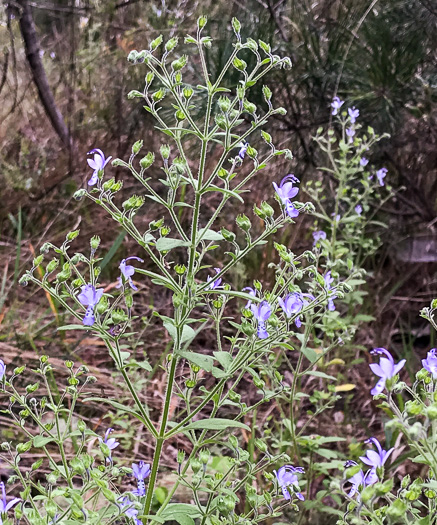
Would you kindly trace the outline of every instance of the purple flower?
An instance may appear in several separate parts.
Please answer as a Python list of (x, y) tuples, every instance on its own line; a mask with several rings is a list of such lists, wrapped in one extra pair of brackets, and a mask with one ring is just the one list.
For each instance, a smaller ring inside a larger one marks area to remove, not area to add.
[[(220, 278), (213, 280), (214, 279), (210, 276), (207, 277), (207, 282), (211, 282), (210, 283), (206, 288), (208, 290), (214, 290), (220, 288), (222, 288), (221, 283), (222, 283), (222, 279)], [(214, 268), (217, 274), (220, 273), (221, 269), (219, 268)]]
[(346, 128), (346, 133), (349, 138), (349, 139), (350, 144), (353, 140), (353, 137), (355, 134), (356, 133), (354, 129), (352, 128), (348, 128), (347, 130)]
[(357, 214), (360, 215), (361, 215), (363, 210), (361, 205), (358, 204), (354, 209)]
[(277, 479), (278, 484), (282, 491), (283, 495), (286, 500), (291, 500), (291, 496), (289, 491), (289, 487), (291, 487), (292, 491), (296, 496), (299, 499), (303, 501), (305, 500), (304, 496), (299, 492), (299, 488), (298, 479), (296, 473), (305, 473), (304, 469), (301, 467), (295, 467), (291, 465), (285, 465), (280, 467), (278, 471), (274, 471)]
[(348, 113), (350, 118), (350, 122), (353, 124), (355, 123), (360, 113), (359, 110), (354, 107), (350, 108), (348, 108)]
[(437, 356), (435, 355), (437, 350), (436, 348), (432, 348), (427, 354), (427, 359), (422, 359), (422, 364), (425, 369), (432, 374), (433, 378), (433, 379), (437, 379)]
[(239, 152), (238, 155), (241, 160), (243, 160), (245, 157), (249, 144), (250, 143), (246, 142), (242, 144)]
[(293, 187), (293, 183), (300, 182), (292, 173), (283, 178), (279, 186), (274, 182), (273, 183), (275, 190), (281, 201), (285, 207), (286, 212), (288, 216), (293, 218), (299, 215), (298, 211), (291, 202), (290, 198), (291, 199), (295, 197), (300, 189)]
[(150, 475), (151, 470), (150, 465), (140, 461), (138, 464), (134, 463), (132, 464), (133, 474), (137, 481), (138, 489), (132, 493), (139, 496), (144, 496), (146, 493), (144, 480)]
[(6, 513), (15, 505), (20, 501), (21, 501), (20, 498), (15, 498), (13, 499), (8, 503), (7, 504), (6, 497), (5, 485), (2, 481), (0, 484), (2, 493), (2, 496), (0, 500), (0, 523), (2, 523), (1, 520), (1, 515)]
[[(107, 445), (109, 449), (111, 455), (111, 451), (118, 447), (120, 443), (114, 438), (109, 438), (110, 433), (113, 433), (113, 429), (112, 428), (108, 428), (103, 439), (100, 436), (99, 439), (100, 443), (103, 443)], [(108, 457), (107, 460), (109, 460), (110, 461)]]
[[(248, 291), (248, 294), (253, 297), (256, 297), (256, 290), (250, 287), (246, 287), (241, 290), (243, 291)], [(245, 306), (246, 309), (250, 308), (252, 301), (250, 300), (249, 299)]]
[(325, 232), (321, 230), (319, 231), (317, 231), (313, 232), (314, 244), (313, 242), (314, 247), (320, 240), (326, 240), (327, 236)]
[(88, 182), (89, 186), (95, 185), (98, 181), (98, 177), (99, 171), (103, 170), (110, 160), (111, 160), (112, 156), (106, 158), (102, 150), (98, 149), (93, 149), (86, 154), (94, 154), (94, 159), (87, 159), (88, 165), (94, 170), (91, 178)]
[[(294, 292), (286, 296), (284, 300), (279, 297), (278, 302), (287, 318), (291, 317), (295, 314), (300, 312), (304, 306), (304, 302), (301, 294)], [(298, 328), (301, 326), (301, 322), (300, 317), (296, 317), (295, 323)]]
[(395, 365), (393, 358), (387, 350), (383, 348), (376, 348), (371, 351), (371, 355), (384, 355), (387, 357), (381, 357), (379, 364), (373, 363), (369, 365), (371, 369), (380, 379), (371, 391), (371, 395), (376, 395), (381, 393), (384, 390), (387, 380), (392, 378), (402, 369), (406, 362), (405, 358)]
[(376, 172), (376, 176), (380, 185), (380, 186), (384, 186), (384, 179), (388, 171), (386, 168), (382, 168)]
[(367, 465), (375, 469), (383, 466), (395, 448), (392, 448), (386, 451), (382, 448), (379, 442), (376, 438), (371, 438), (367, 440), (366, 439), (365, 443), (371, 443), (375, 445), (378, 451), (368, 450), (365, 456), (360, 457), (361, 461)]
[(360, 166), (364, 167), (368, 164), (369, 160), (367, 158), (363, 157), (360, 160)]
[(2, 380), (5, 375), (6, 371), (6, 366), (2, 359), (1, 361), (0, 359), (0, 381)]
[[(134, 285), (132, 280), (132, 276), (135, 272), (135, 268), (131, 265), (125, 264), (129, 260), (136, 260), (140, 262), (144, 262), (140, 257), (132, 256), (122, 260), (119, 266), (121, 272), (125, 282), (127, 282), (132, 289), (136, 291), (138, 288)], [(118, 280), (117, 288), (121, 288), (123, 285), (123, 281), (122, 277), (119, 277)]]
[(271, 308), (268, 302), (264, 300), (259, 305), (251, 304), (250, 308), (255, 318), (258, 322), (257, 336), (261, 339), (266, 339), (269, 335), (265, 327), (265, 324), (271, 314)]
[[(348, 494), (349, 497), (353, 497), (359, 491), (359, 487), (365, 488), (366, 486), (374, 484), (378, 482), (378, 477), (376, 473), (376, 469), (372, 468), (365, 473), (361, 470), (350, 478), (345, 481), (351, 483), (351, 488)], [(358, 464), (354, 461), (350, 460), (346, 462), (345, 467), (348, 468), (352, 466), (356, 466)]]
[(339, 97), (337, 96), (336, 95), (333, 99), (333, 103), (332, 101), (331, 106), (333, 108), (332, 115), (337, 115), (338, 111), (344, 103), (344, 101), (341, 101)]
[(138, 514), (138, 510), (136, 510), (133, 506), (133, 502), (126, 496), (124, 497), (120, 497), (118, 500), (118, 504), (122, 513), (129, 518), (133, 518), (135, 522), (136, 525), (143, 525), (141, 520), (137, 519)]
[(100, 300), (104, 292), (103, 288), (97, 289), (90, 284), (81, 286), (81, 293), (76, 297), (84, 306), (88, 306), (83, 320), (83, 324), (87, 326), (91, 326), (95, 323), (94, 308)]
[[(328, 292), (333, 289), (332, 284), (334, 280), (331, 275), (331, 271), (328, 271), (324, 277), (325, 286), (328, 291)], [(334, 301), (337, 297), (338, 296), (334, 295), (328, 298), (328, 310), (331, 311), (335, 311), (335, 306)]]

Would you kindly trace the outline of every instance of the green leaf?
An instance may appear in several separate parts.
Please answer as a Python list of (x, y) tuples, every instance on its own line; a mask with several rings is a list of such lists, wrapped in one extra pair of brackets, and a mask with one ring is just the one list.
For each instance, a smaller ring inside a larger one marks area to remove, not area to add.
[(215, 358), (225, 370), (229, 369), (233, 362), (233, 358), (232, 357), (228, 352), (224, 351), (215, 351), (217, 352), (213, 352), (213, 354)]
[(228, 428), (241, 428), (250, 431), (250, 428), (246, 425), (240, 422), (233, 420), (229, 419), (213, 418), (209, 418), (193, 422), (184, 427), (179, 431), (183, 432), (189, 430), (197, 430), (201, 429), (212, 430), (224, 430)]
[(160, 517), (167, 521), (175, 521), (182, 525), (194, 525), (194, 518), (198, 518), (202, 516), (198, 508), (193, 505), (181, 503), (175, 503), (173, 504), (169, 504), (162, 513)]
[(178, 355), (186, 359), (192, 363), (198, 366), (202, 369), (208, 372), (212, 372), (213, 364), (214, 361), (212, 357), (207, 355), (202, 354), (189, 351), (184, 351), (180, 350), (177, 355)]
[(150, 364), (146, 361), (138, 362), (134, 360), (132, 360), (124, 366), (127, 368), (128, 367), (137, 368), (141, 368), (147, 371), (148, 372), (152, 372), (153, 369), (152, 368)]
[[(194, 329), (189, 326), (185, 325), (183, 328), (181, 338), (181, 343), (194, 339), (196, 333)], [(173, 340), (176, 340), (177, 334), (177, 330), (172, 319), (168, 319), (163, 322), (164, 326)]]
[(320, 378), (328, 379), (332, 380), (337, 381), (337, 378), (333, 376), (327, 374), (323, 372), (317, 371), (309, 371), (304, 373), (306, 374), (304, 375), (309, 375), (314, 376)]
[(90, 330), (90, 328), (89, 326), (85, 326), (81, 324), (73, 324), (69, 325), (65, 325), (57, 328), (58, 331), (75, 330)]
[(156, 243), (156, 249), (161, 252), (162, 251), (168, 251), (174, 248), (181, 247), (185, 247), (190, 246), (190, 242), (177, 239), (170, 238), (164, 237), (160, 237)]
[(40, 435), (38, 435), (33, 438), (33, 446), (37, 448), (41, 448), (51, 442), (55, 442), (53, 438)]
[(174, 205), (176, 207), (186, 207), (193, 208), (195, 207), (187, 203), (183, 202), (175, 202)]
[(220, 188), (214, 185), (211, 185), (203, 191), (206, 193), (207, 192), (217, 191), (222, 193), (230, 197), (234, 197), (238, 199), (241, 203), (244, 203), (244, 200), (235, 192), (224, 188)]
[(223, 235), (219, 232), (214, 231), (210, 229), (207, 229), (203, 228), (199, 230), (198, 235), (198, 239), (214, 241), (219, 241), (224, 239)]
[(301, 353), (312, 363), (314, 363), (316, 362), (318, 358), (318, 354), (311, 348), (304, 346), (301, 348), (300, 349)]

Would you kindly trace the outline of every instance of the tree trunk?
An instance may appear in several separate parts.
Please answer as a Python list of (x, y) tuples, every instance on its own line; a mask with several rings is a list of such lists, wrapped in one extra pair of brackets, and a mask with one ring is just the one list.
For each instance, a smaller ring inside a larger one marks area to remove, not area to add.
[(39, 43), (32, 15), (32, 11), (30, 6), (28, 0), (18, 0), (17, 3), (21, 8), (19, 23), (22, 36), (25, 46), (27, 58), (32, 74), (41, 102), (52, 125), (57, 134), (63, 143), (69, 150), (72, 149), (73, 145), (68, 129), (60, 112), (56, 104), (52, 91), (48, 82), (47, 76), (41, 60)]

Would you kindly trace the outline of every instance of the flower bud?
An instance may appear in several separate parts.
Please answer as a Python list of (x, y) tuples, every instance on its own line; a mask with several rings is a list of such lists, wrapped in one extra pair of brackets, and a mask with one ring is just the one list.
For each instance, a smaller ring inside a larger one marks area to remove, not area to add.
[(185, 265), (175, 265), (174, 269), (175, 269), (176, 274), (180, 275), (184, 275), (187, 269)]
[(192, 88), (186, 87), (183, 90), (183, 94), (185, 98), (189, 100), (192, 96), (194, 92)]
[(165, 90), (162, 88), (152, 94), (152, 98), (154, 102), (158, 102), (164, 98), (165, 94)]
[(162, 157), (164, 160), (168, 160), (168, 159), (170, 155), (170, 149), (169, 145), (162, 145), (160, 149), (160, 153)]
[(230, 231), (225, 228), (221, 228), (221, 233), (223, 237), (226, 241), (231, 242), (235, 241), (236, 236), (235, 235), (234, 233)]
[(32, 441), (29, 441), (25, 443), (20, 443), (16, 446), (16, 450), (18, 454), (22, 454), (28, 452), (32, 447)]
[(59, 262), (57, 259), (53, 259), (53, 260), (49, 262), (46, 268), (46, 275), (51, 273), (56, 269), (59, 264)]
[(207, 17), (205, 16), (200, 16), (197, 21), (197, 26), (199, 29), (203, 29), (205, 26), (207, 22)]
[(196, 458), (192, 458), (190, 462), (190, 466), (194, 474), (195, 474), (201, 470), (202, 466), (202, 464), (200, 460)]
[(68, 233), (66, 237), (67, 241), (71, 241), (75, 239), (79, 235), (80, 231), (79, 228), (78, 230), (72, 231)]
[(131, 100), (135, 98), (143, 98), (144, 96), (144, 94), (137, 90), (132, 90), (128, 93), (127, 97), (130, 101)]
[(54, 471), (47, 475), (46, 476), (47, 482), (51, 485), (55, 485), (59, 476), (59, 472), (55, 471)]
[(219, 98), (218, 103), (220, 110), (224, 113), (228, 112), (231, 106), (231, 102), (229, 99), (229, 98), (223, 96)]
[(181, 450), (178, 450), (177, 457), (177, 462), (178, 464), (182, 464), (184, 462), (185, 458), (185, 451)]
[(37, 383), (29, 385), (26, 386), (26, 391), (28, 394), (33, 393), (39, 388), (39, 382), (37, 382)]
[(251, 223), (248, 217), (244, 214), (241, 214), (237, 216), (236, 220), (237, 226), (245, 232), (249, 231), (251, 227)]
[(84, 434), (86, 429), (86, 425), (84, 421), (82, 420), (78, 420), (77, 425), (78, 430), (82, 433), (80, 434)]
[(141, 149), (143, 145), (143, 140), (139, 140), (135, 142), (132, 147), (132, 152), (134, 155), (138, 154)]
[(263, 213), (266, 217), (272, 217), (274, 214), (274, 209), (265, 201), (264, 200), (261, 204), (261, 209)]
[(433, 404), (427, 407), (426, 412), (427, 417), (431, 420), (436, 420), (437, 418), (437, 404)]
[(243, 103), (243, 107), (245, 111), (252, 115), (256, 113), (256, 110), (257, 108), (255, 104), (250, 102), (247, 100), (246, 99)]
[(234, 31), (237, 36), (239, 36), (241, 28), (241, 24), (237, 18), (233, 17), (232, 20), (232, 26)]
[(165, 49), (167, 53), (171, 52), (176, 46), (178, 42), (178, 38), (176, 37), (172, 37), (165, 45)]
[(151, 51), (153, 51), (158, 48), (161, 44), (163, 40), (163, 39), (162, 35), (159, 35), (158, 37), (151, 42), (149, 47)]
[(256, 438), (254, 441), (255, 446), (256, 446), (261, 452), (266, 453), (268, 452), (268, 448), (266, 443), (260, 439)]
[(100, 244), (101, 240), (99, 236), (93, 236), (90, 240), (90, 244), (91, 248), (93, 251), (97, 250)]
[(161, 228), (164, 224), (164, 220), (162, 217), (161, 219), (154, 221), (150, 222), (149, 224), (149, 228), (153, 231), (155, 231)]
[(202, 464), (205, 465), (208, 463), (210, 457), (210, 453), (208, 450), (204, 449), (200, 451), (199, 455), (199, 459)]
[(188, 61), (188, 59), (187, 55), (183, 55), (178, 59), (172, 62), (171, 65), (172, 68), (174, 72), (182, 70), (186, 65)]
[(136, 50), (132, 50), (128, 55), (127, 60), (132, 63), (136, 63), (136, 62), (138, 55), (138, 51)]
[(150, 152), (148, 154), (140, 160), (140, 165), (142, 169), (148, 169), (153, 163), (155, 159), (154, 153)]
[(268, 102), (269, 102), (272, 96), (272, 93), (269, 87), (264, 85), (262, 89), (263, 95), (267, 103)]

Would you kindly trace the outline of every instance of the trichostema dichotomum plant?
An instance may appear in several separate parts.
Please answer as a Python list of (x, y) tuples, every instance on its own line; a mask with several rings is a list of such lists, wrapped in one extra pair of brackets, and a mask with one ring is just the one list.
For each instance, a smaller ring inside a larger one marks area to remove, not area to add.
[[(158, 162), (154, 152), (143, 153), (143, 141), (137, 141), (128, 160), (114, 159), (111, 166), (121, 167), (138, 182), (138, 193), (122, 199), (123, 181), (111, 177), (110, 158), (102, 145), (89, 151), (87, 181), (74, 197), (91, 199), (127, 232), (133, 243), (128, 256), (119, 261), (117, 285), (108, 292), (101, 279), (100, 238), (92, 236), (88, 253), (70, 251), (79, 231), (70, 232), (60, 247), (48, 242), (20, 281), (39, 285), (75, 321), (59, 330), (83, 330), (102, 340), (131, 398), (131, 404), (108, 398), (91, 397), (87, 390), (95, 380), (86, 367), (66, 361), (67, 384), (53, 384), (54, 372), (49, 358), (41, 356), (36, 381), (23, 391), (17, 379), (25, 367), (11, 370), (0, 361), (0, 384), (9, 401), (8, 413), (27, 438), (25, 444), (2, 443), (2, 457), (13, 473), (9, 483), (21, 483), (20, 498), (9, 499), (3, 492), (2, 520), (12, 515), (30, 524), (118, 523), (143, 524), (177, 522), (183, 525), (255, 524), (273, 520), (284, 513), (301, 512), (307, 495), (306, 472), (312, 461), (301, 452), (302, 429), (297, 429), (297, 406), (305, 396), (298, 391), (301, 378), (314, 377), (325, 382), (336, 379), (317, 368), (329, 352), (349, 337), (347, 329), (338, 330), (331, 342), (317, 336), (327, 317), (338, 314), (345, 294), (353, 288), (347, 283), (363, 275), (351, 265), (340, 275), (328, 250), (322, 257), (318, 243), (325, 239), (319, 232), (314, 248), (297, 256), (283, 244), (275, 243), (277, 262), (271, 265), (276, 277), (271, 288), (264, 288), (260, 278), (235, 291), (229, 283), (232, 270), (283, 228), (290, 227), (301, 213), (315, 211), (312, 203), (298, 203), (299, 181), (293, 174), (276, 172), (273, 162), (277, 156), (293, 157), (288, 149), (279, 149), (265, 128), (270, 118), (287, 110), (275, 107), (268, 85), (261, 87), (264, 101), (260, 108), (250, 101), (250, 89), (274, 68), (291, 68), (291, 60), (274, 54), (268, 43), (242, 38), (240, 23), (232, 19), (235, 42), (230, 57), (216, 78), (210, 77), (204, 53), (213, 43), (203, 32), (207, 18), (200, 17), (195, 35), (186, 37), (184, 49), (194, 49), (193, 58), (176, 54), (179, 39), (158, 37), (144, 50), (130, 52), (128, 61), (146, 73), (143, 90), (129, 92), (129, 99), (139, 99), (165, 137)], [(143, 403), (132, 377), (140, 372), (150, 381), (150, 365), (131, 358), (131, 343), (139, 311), (138, 306), (144, 280), (172, 292), (172, 313), (154, 311), (173, 346), (163, 361), (166, 390), (161, 410), (155, 412)], [(94, 433), (80, 418), (79, 397), (116, 408), (141, 424), (143, 439), (153, 440), (153, 456), (149, 464), (121, 452), (122, 442), (116, 427)], [(253, 421), (257, 409), (272, 400), (287, 400), (287, 411), (279, 424), (288, 423), (290, 438), (285, 445), (268, 439)], [(242, 212), (236, 217), (235, 226), (221, 222), (225, 208), (250, 202), (250, 181), (258, 176), (269, 177), (272, 190), (263, 202), (254, 203), (253, 219)], [(165, 472), (161, 465), (164, 444), (182, 434), (188, 446), (177, 454), (168, 491), (159, 501), (155, 492)], [(151, 199), (162, 207), (160, 215), (141, 231), (135, 218)], [(314, 418), (339, 398), (331, 392), (317, 391), (310, 399), (317, 407)], [(207, 352), (196, 351), (196, 339), (203, 330), (214, 333), (215, 349)], [(20, 457), (36, 449), (41, 456), (27, 472), (20, 471)], [(257, 397), (248, 401), (241, 393), (243, 380), (253, 382)], [(241, 75), (238, 85), (227, 87), (225, 79), (231, 67)], [(199, 62), (203, 79), (191, 78), (190, 59)], [(160, 164), (161, 179), (147, 175), (153, 163)], [(215, 210), (204, 204), (211, 192), (217, 197)], [(355, 127), (348, 127), (346, 144), (354, 143)], [(206, 111), (200, 115), (196, 100), (206, 100)], [(350, 478), (356, 493), (363, 494), (357, 478)], [(284, 367), (293, 373), (291, 383), (283, 378)], [(359, 114), (354, 107), (349, 115), (353, 126)], [(173, 412), (173, 396), (180, 398), (179, 408)], [(39, 474), (42, 464), (49, 473)]]

